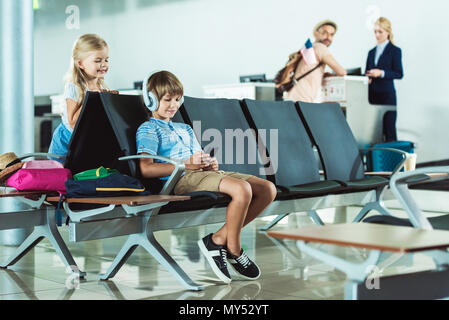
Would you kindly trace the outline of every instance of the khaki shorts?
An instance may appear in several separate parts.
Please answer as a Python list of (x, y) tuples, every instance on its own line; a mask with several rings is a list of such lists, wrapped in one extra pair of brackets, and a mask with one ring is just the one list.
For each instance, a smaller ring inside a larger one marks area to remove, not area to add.
[(219, 186), (222, 179), (226, 177), (231, 177), (245, 181), (255, 176), (235, 172), (215, 171), (187, 170), (185, 174), (176, 185), (173, 192), (177, 195), (199, 191), (204, 191), (219, 192)]

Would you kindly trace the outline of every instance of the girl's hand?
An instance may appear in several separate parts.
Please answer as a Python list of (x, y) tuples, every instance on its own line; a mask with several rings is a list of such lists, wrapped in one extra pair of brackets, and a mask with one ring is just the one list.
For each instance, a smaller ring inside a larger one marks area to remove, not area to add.
[(188, 170), (198, 170), (203, 169), (211, 165), (211, 158), (209, 154), (206, 154), (200, 151), (199, 151), (195, 153), (189, 158), (189, 159), (184, 162), (186, 166), (184, 167)]
[(115, 94), (119, 94), (119, 91), (117, 90), (101, 89), (98, 91), (101, 92)]

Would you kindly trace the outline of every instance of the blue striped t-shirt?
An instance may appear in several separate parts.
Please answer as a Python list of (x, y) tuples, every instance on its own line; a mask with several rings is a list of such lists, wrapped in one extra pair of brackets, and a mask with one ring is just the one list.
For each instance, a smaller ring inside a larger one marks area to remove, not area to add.
[[(150, 117), (150, 120), (142, 124), (137, 130), (136, 137), (137, 153), (147, 153), (153, 155), (163, 156), (171, 159), (183, 161), (188, 160), (196, 151), (202, 151), (201, 147), (194, 134), (193, 130), (189, 125), (170, 121), (168, 122)], [(161, 180), (167, 180), (169, 177), (165, 177)], [(165, 162), (161, 161), (155, 160), (155, 162)]]

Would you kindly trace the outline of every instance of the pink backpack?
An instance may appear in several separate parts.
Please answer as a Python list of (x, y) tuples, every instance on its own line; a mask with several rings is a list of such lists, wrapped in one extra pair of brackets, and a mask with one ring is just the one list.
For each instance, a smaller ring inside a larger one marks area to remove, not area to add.
[(72, 177), (71, 171), (69, 169), (61, 168), (37, 169), (23, 168), (16, 172), (6, 181), (6, 185), (14, 188), (20, 191), (56, 191), (60, 193), (66, 193), (65, 181)]

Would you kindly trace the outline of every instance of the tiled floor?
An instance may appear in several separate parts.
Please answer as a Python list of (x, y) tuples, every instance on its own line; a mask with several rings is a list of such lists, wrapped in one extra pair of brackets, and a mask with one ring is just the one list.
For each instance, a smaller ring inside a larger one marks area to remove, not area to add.
[[(71, 279), (64, 266), (47, 241), (42, 242), (18, 263), (7, 270), (0, 270), (0, 299), (36, 299), (40, 300), (71, 299), (105, 300), (126, 299), (207, 299), (214, 300), (227, 299), (238, 300), (261, 299), (268, 300), (343, 299), (346, 275), (321, 262), (312, 259), (299, 251), (294, 241), (277, 242), (257, 229), (267, 223), (267, 218), (257, 220), (245, 229), (242, 236), (242, 242), (249, 255), (255, 260), (262, 270), (262, 277), (256, 281), (235, 280), (229, 285), (222, 284), (217, 280), (196, 245), (197, 240), (207, 234), (216, 230), (219, 225), (213, 225), (170, 231), (163, 231), (156, 233), (156, 237), (179, 264), (195, 281), (205, 286), (204, 292), (188, 292), (144, 250), (138, 248), (128, 261), (111, 281), (102, 282), (98, 280), (98, 274), (105, 272), (124, 241), (126, 237), (80, 243), (68, 243), (68, 231), (66, 227), (59, 228), (61, 233), (80, 268), (87, 273), (86, 279), (77, 283), (77, 279)], [(383, 275), (420, 270), (434, 267), (433, 260), (424, 255), (416, 254), (384, 269)], [(304, 214), (297, 213), (290, 215), (272, 229), (277, 230), (313, 224), (310, 218)], [(362, 261), (366, 256), (366, 251), (325, 245), (325, 249), (353, 261)], [(344, 222), (354, 216), (360, 208), (347, 208), (347, 217), (338, 216), (338, 222)], [(0, 259), (5, 259), (16, 247), (0, 246)], [(335, 217), (333, 210), (321, 211), (324, 222), (333, 222)]]

